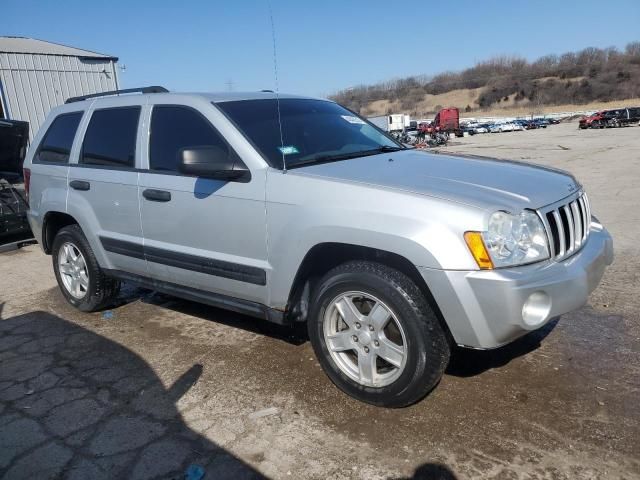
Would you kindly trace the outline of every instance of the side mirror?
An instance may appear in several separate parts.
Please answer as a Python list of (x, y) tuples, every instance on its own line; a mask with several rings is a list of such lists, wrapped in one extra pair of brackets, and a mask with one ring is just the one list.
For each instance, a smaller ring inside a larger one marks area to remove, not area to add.
[(244, 164), (235, 153), (230, 153), (226, 150), (214, 145), (210, 146), (197, 146), (184, 148), (180, 150), (180, 171), (185, 174), (215, 179), (234, 181), (249, 181), (250, 177), (250, 172)]

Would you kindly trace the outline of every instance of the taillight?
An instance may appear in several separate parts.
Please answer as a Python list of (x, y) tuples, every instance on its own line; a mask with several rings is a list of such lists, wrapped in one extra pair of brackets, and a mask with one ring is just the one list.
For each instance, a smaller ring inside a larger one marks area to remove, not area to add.
[(26, 168), (23, 169), (24, 185), (27, 204), (29, 201), (30, 181), (31, 173), (30, 169)]

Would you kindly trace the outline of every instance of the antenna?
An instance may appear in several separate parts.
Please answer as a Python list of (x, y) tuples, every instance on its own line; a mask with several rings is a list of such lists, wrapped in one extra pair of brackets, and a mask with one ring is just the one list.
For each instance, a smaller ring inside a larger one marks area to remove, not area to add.
[(275, 91), (277, 108), (279, 128), (280, 138), (283, 169), (283, 173), (287, 172), (284, 150), (284, 145), (282, 125), (280, 108), (279, 95), (278, 70), (277, 67), (277, 56), (276, 41), (275, 28), (271, 3), (267, 2), (268, 4), (272, 35), (273, 53), (275, 83)]

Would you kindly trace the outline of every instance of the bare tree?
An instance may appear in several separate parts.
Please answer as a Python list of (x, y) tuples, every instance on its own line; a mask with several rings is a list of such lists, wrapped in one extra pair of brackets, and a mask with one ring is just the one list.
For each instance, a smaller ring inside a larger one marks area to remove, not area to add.
[[(588, 47), (578, 52), (570, 52), (559, 55), (546, 55), (530, 63), (518, 56), (498, 56), (479, 63), (460, 72), (444, 72), (432, 77), (422, 75), (393, 79), (373, 85), (360, 85), (337, 92), (331, 98), (358, 111), (370, 112), (366, 107), (379, 100), (388, 100), (404, 110), (416, 112), (426, 94), (436, 95), (460, 89), (470, 89), (469, 101), (483, 110), (512, 98), (516, 102), (530, 102), (533, 110), (538, 111), (545, 105), (567, 103), (583, 103), (595, 100), (609, 100), (631, 98), (640, 95), (640, 42), (630, 42), (621, 53), (614, 47), (603, 49)], [(472, 89), (481, 89), (480, 93), (471, 95)]]

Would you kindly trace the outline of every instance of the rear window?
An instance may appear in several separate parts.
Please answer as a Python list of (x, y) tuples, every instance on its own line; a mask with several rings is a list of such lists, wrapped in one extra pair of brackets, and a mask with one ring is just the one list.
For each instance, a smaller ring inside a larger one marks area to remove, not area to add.
[(84, 164), (117, 167), (134, 167), (138, 124), (140, 113), (140, 106), (104, 109), (94, 111), (87, 129), (83, 143), (82, 156), (80, 163)]
[(34, 162), (45, 162), (65, 164), (69, 162), (70, 154), (73, 143), (83, 112), (75, 112), (73, 113), (63, 114), (56, 117), (47, 131), (41, 143)]

